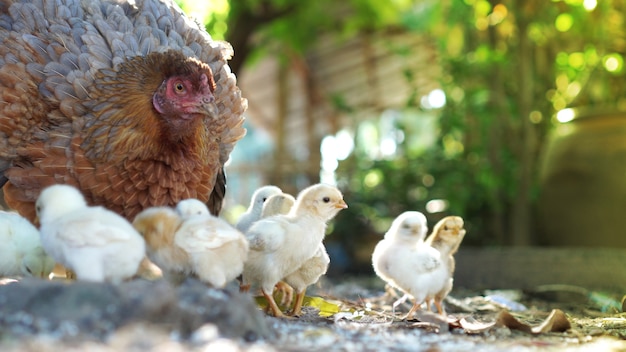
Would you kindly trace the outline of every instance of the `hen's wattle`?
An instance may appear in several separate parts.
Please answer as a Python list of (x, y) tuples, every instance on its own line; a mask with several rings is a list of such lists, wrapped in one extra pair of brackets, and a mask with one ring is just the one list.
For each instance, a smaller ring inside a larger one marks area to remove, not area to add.
[(139, 0), (132, 3), (98, 0), (35, 0), (4, 1), (0, 8), (0, 98), (5, 103), (0, 106), (0, 180), (7, 204), (33, 221), (34, 203), (42, 188), (58, 182), (78, 187), (90, 204), (104, 206), (132, 220), (139, 211), (150, 206), (174, 205), (182, 199), (195, 198), (207, 203), (212, 213), (219, 213), (225, 189), (223, 166), (237, 141), (244, 136), (243, 119), (246, 104), (227, 65), (233, 51), (228, 44), (214, 41), (198, 24), (190, 21), (172, 1)]

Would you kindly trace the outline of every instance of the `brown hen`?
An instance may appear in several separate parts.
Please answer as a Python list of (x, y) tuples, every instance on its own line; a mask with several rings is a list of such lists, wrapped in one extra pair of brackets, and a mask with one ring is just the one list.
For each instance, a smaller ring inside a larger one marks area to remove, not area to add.
[(3, 188), (7, 204), (32, 221), (35, 216), (34, 204), (42, 188), (52, 184), (63, 183), (78, 187), (90, 204), (102, 205), (132, 220), (137, 213), (150, 206), (174, 205), (182, 199), (195, 198), (207, 203), (213, 215), (220, 211), (226, 183), (223, 167), (236, 142), (244, 136), (243, 115), (247, 105), (226, 62), (233, 53), (228, 43), (214, 41), (198, 24), (188, 19), (172, 1), (138, 0), (131, 3), (100, 0), (29, 0), (0, 1), (0, 169), (0, 184)]

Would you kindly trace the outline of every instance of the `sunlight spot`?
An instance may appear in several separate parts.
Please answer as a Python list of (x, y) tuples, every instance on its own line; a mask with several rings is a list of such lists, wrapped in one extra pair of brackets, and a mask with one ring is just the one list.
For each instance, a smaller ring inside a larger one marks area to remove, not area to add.
[(617, 73), (621, 71), (623, 66), (623, 59), (621, 55), (614, 53), (616, 54), (610, 54), (605, 56), (603, 60), (604, 66), (606, 70), (613, 73)]
[(381, 183), (383, 179), (383, 175), (382, 174), (379, 170), (375, 169), (367, 173), (364, 179), (364, 185), (369, 188), (373, 188), (377, 186)]
[(585, 10), (589, 12), (594, 10), (596, 8), (597, 4), (597, 0), (584, 0), (583, 2), (583, 6), (585, 9)]
[(529, 118), (532, 123), (537, 124), (541, 122), (543, 118), (542, 114), (540, 111), (534, 110), (536, 111), (532, 111), (529, 115)]
[(562, 32), (566, 32), (570, 30), (573, 25), (574, 20), (571, 14), (567, 13), (563, 13), (559, 15), (558, 15), (555, 21), (555, 26), (558, 31)]
[(435, 199), (428, 201), (425, 207), (427, 212), (432, 213), (436, 213), (445, 211), (448, 207), (448, 201), (443, 199)]
[(557, 112), (556, 117), (556, 118), (559, 122), (564, 123), (568, 122), (574, 119), (575, 115), (575, 111), (573, 109), (569, 108), (568, 109), (564, 109)]

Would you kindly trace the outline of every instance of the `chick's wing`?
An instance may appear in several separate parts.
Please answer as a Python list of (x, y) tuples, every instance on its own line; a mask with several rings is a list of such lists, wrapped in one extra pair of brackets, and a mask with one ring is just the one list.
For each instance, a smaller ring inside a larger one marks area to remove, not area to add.
[(201, 216), (186, 220), (177, 232), (174, 243), (189, 253), (206, 251), (207, 250), (218, 248), (229, 242), (236, 240), (242, 235), (236, 229), (216, 218), (211, 218)]
[(122, 241), (126, 241), (132, 237), (132, 227), (120, 226), (112, 226), (111, 218), (105, 217), (87, 217), (83, 218), (76, 218), (59, 225), (55, 230), (59, 239), (71, 246), (75, 247), (94, 246), (104, 246), (112, 242)]
[(286, 221), (282, 221), (281, 216), (276, 216), (261, 220), (253, 224), (246, 234), (246, 236), (249, 242), (249, 249), (262, 252), (275, 252), (283, 243), (288, 232), (289, 225)]

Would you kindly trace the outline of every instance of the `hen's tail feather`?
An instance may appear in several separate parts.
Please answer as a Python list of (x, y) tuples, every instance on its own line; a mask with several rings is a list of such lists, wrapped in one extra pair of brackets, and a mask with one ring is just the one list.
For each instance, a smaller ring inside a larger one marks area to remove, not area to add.
[(218, 216), (222, 208), (223, 202), (225, 196), (226, 188), (226, 179), (225, 172), (222, 166), (217, 174), (215, 184), (212, 192), (207, 202), (207, 206), (212, 215)]

